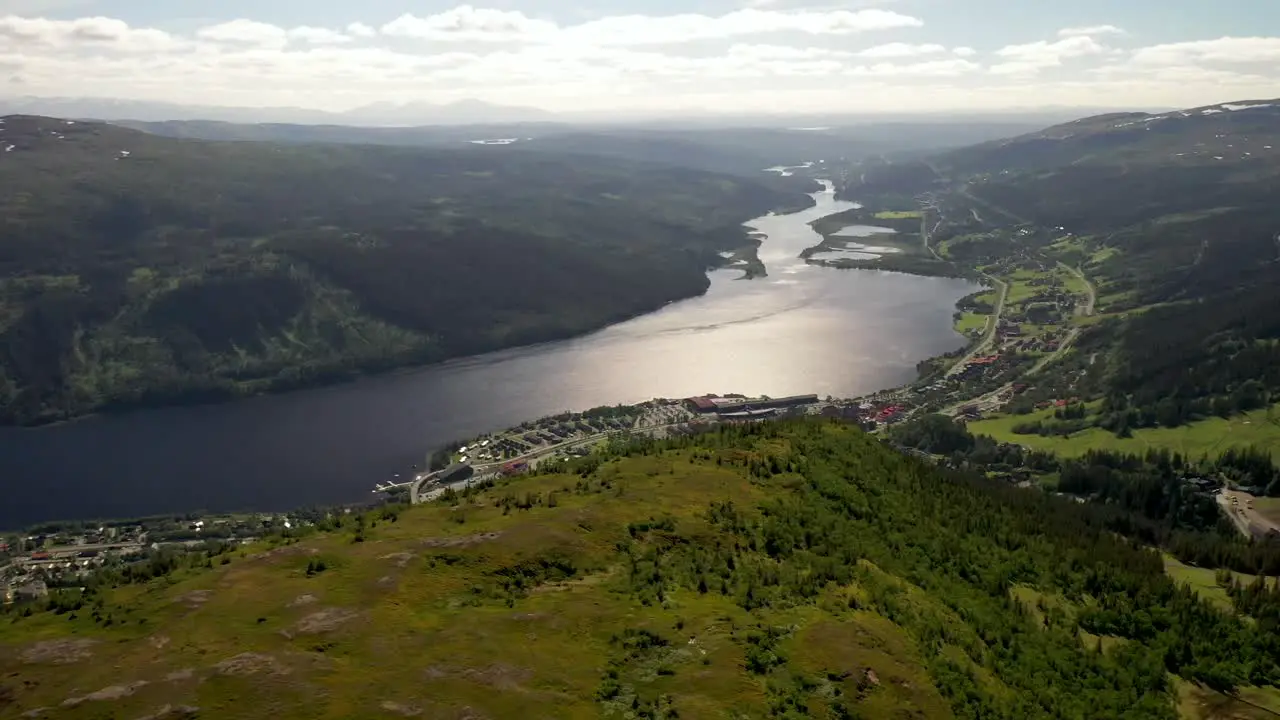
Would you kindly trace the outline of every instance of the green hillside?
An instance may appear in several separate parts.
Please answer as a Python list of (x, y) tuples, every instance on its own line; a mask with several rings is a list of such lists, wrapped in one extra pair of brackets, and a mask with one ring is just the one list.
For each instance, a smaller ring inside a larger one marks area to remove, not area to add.
[(1082, 427), (1072, 430), (1058, 423), (1059, 436), (1094, 427), (1080, 445), (1106, 446), (1099, 432), (1125, 442), (1131, 435), (1198, 425), (1217, 429), (1280, 398), (1280, 261), (1280, 206), (1275, 203), (1280, 173), (1280, 102), (1241, 101), (1159, 114), (1124, 113), (1085, 118), (1032, 133), (914, 160), (865, 162), (848, 174), (859, 179), (842, 189), (842, 196), (891, 206), (905, 198), (928, 206), (937, 219), (932, 241), (953, 259), (990, 270), (1038, 263), (1076, 268), (1098, 289), (1097, 315), (1081, 322), (1070, 352), (1050, 370), (1026, 379), (1033, 389), (1019, 401), (1043, 403), (1074, 397), (1098, 402)]
[(78, 591), (56, 592), (46, 607), (10, 609), (0, 620), (0, 716), (256, 718), (430, 717), (435, 718), (1176, 718), (1177, 706), (1226, 699), (1210, 689), (1250, 691), (1280, 681), (1270, 620), (1264, 632), (1170, 581), (1160, 556), (1113, 531), (1115, 512), (932, 467), (842, 424), (804, 421), (723, 428), (707, 435), (617, 447), (565, 467), (440, 504), (331, 517), (309, 532), (238, 548), (105, 573)]
[(41, 422), (121, 406), (240, 395), (577, 334), (706, 290), (706, 268), (725, 263), (720, 253), (753, 247), (740, 222), (805, 197), (710, 172), (607, 159), (470, 146), (452, 150), (352, 145), (316, 145), (178, 140), (102, 124), (12, 116), (0, 124), (0, 422)]
[(1214, 457), (1231, 448), (1244, 449), (1255, 446), (1270, 449), (1280, 448), (1280, 405), (1266, 407), (1226, 418), (1214, 417), (1194, 421), (1180, 426), (1139, 429), (1124, 438), (1095, 426), (1065, 436), (1015, 432), (1014, 428), (1038, 422), (1053, 423), (1055, 419), (1053, 410), (1038, 411), (1024, 415), (1004, 415), (969, 423), (968, 428), (975, 434), (988, 435), (1002, 442), (1009, 442), (1066, 456), (1079, 456), (1091, 450), (1105, 450), (1140, 454), (1153, 449), (1164, 449), (1191, 457)]

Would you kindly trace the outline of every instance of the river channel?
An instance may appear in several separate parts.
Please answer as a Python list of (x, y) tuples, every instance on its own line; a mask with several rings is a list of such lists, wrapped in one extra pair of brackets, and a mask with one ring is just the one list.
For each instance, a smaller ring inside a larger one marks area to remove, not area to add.
[(768, 236), (759, 250), (769, 277), (741, 281), (739, 271), (715, 271), (707, 293), (576, 339), (513, 349), (347, 384), (216, 405), (149, 410), (38, 429), (0, 428), (0, 528), (14, 528), (46, 520), (121, 517), (184, 511), (279, 510), (367, 499), (374, 483), (407, 474), (434, 446), (566, 410), (704, 393), (859, 395), (912, 380), (918, 360), (959, 348), (964, 342), (950, 324), (955, 301), (977, 288), (966, 281), (870, 271), (844, 271), (805, 264), (797, 255), (822, 240), (807, 223), (854, 206), (835, 199), (828, 186), (808, 211), (759, 218), (747, 224)]

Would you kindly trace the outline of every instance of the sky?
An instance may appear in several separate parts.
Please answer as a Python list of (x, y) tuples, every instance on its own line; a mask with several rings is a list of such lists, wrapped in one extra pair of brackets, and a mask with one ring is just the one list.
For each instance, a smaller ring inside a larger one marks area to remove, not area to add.
[(476, 4), (423, 0), (220, 0), (211, 4), (165, 0), (0, 0), (0, 97), (96, 97), (211, 105), (308, 108), (340, 111), (376, 102), (451, 102), (468, 99), (566, 112), (919, 112), (1067, 107), (1157, 109), (1280, 96), (1280, 3), (1273, 0), (899, 0), (476, 0)]

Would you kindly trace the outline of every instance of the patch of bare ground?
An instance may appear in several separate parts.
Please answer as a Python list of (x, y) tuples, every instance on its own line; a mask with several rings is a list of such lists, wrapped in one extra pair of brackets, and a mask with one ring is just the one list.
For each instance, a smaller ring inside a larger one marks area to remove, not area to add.
[(378, 587), (385, 589), (393, 588), (396, 584), (396, 579), (391, 575), (380, 577), (377, 583)]
[(548, 613), (536, 612), (531, 612), (527, 613), (521, 613), (511, 616), (511, 619), (521, 621), (536, 621), (546, 619), (551, 617)]
[(502, 536), (500, 532), (486, 532), (463, 536), (430, 538), (419, 539), (419, 544), (424, 547), (433, 548), (464, 548), (495, 540)]
[(248, 676), (260, 674), (270, 674), (279, 675), (286, 674), (290, 671), (273, 657), (265, 654), (247, 652), (224, 660), (215, 665), (214, 669), (218, 674), (226, 676)]
[(432, 666), (424, 670), (424, 675), (429, 679), (439, 679), (448, 677), (461, 678), (483, 685), (499, 689), (508, 690), (520, 688), (522, 683), (526, 682), (533, 677), (533, 671), (529, 669), (498, 663), (481, 668), (461, 668), (445, 666)]
[(150, 683), (141, 680), (127, 685), (118, 685), (110, 686), (84, 696), (68, 698), (61, 703), (62, 708), (73, 708), (90, 701), (107, 701), (123, 699), (132, 695), (139, 689)]
[(319, 600), (315, 595), (309, 594), (304, 594), (299, 596), (287, 605), (288, 608), (295, 608), (307, 606), (315, 603)]
[(301, 555), (317, 555), (319, 551), (313, 548), (305, 548), (295, 545), (290, 545), (250, 555), (247, 559), (253, 561), (265, 561), (286, 558)]
[(195, 674), (194, 668), (185, 668), (180, 670), (174, 671), (167, 674), (164, 679), (167, 682), (181, 682), (189, 680), (193, 678)]
[(405, 568), (408, 564), (415, 556), (413, 553), (407, 552), (399, 552), (382, 556), (380, 559), (385, 560), (393, 560), (398, 568)]
[(612, 568), (606, 571), (588, 574), (580, 577), (564, 581), (544, 583), (533, 588), (531, 592), (536, 593), (564, 592), (572, 590), (577, 587), (586, 587), (598, 585), (612, 578), (616, 572), (616, 568)]
[(463, 672), (463, 676), (475, 682), (500, 689), (515, 689), (533, 677), (533, 670), (502, 664), (494, 664), (479, 670), (470, 669)]
[(170, 641), (169, 637), (162, 635), (154, 635), (148, 638), (148, 642), (153, 649), (159, 650), (169, 645)]
[(291, 638), (297, 635), (317, 634), (332, 631), (336, 629), (357, 617), (359, 613), (350, 609), (336, 608), (329, 608), (310, 614), (303, 618), (290, 630), (280, 631), (285, 637)]
[(38, 718), (44, 715), (50, 708), (44, 707), (40, 707), (29, 710), (23, 713), (20, 717), (25, 718)]
[(74, 639), (50, 640), (37, 643), (25, 649), (21, 655), (22, 661), (27, 663), (52, 664), (69, 664), (84, 661), (91, 656), (90, 648), (95, 645), (96, 641), (89, 639), (78, 638)]
[(196, 590), (177, 597), (177, 601), (184, 603), (190, 608), (198, 608), (210, 600), (213, 594), (211, 590)]
[(185, 705), (169, 705), (167, 704), (162, 706), (154, 713), (138, 718), (138, 720), (178, 720), (182, 718), (193, 718), (198, 717), (200, 710), (198, 707)]
[(385, 701), (381, 703), (381, 708), (386, 711), (392, 713), (405, 717), (415, 717), (422, 714), (422, 709), (414, 706), (405, 705), (394, 701)]

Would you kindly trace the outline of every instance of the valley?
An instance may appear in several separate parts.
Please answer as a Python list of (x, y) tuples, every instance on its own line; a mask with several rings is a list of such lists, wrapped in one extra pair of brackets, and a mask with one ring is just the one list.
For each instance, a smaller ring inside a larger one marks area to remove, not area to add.
[(10, 475), (19, 485), (47, 487), (48, 493), (23, 493), (0, 506), (0, 527), (20, 527), (44, 520), (142, 516), (198, 509), (210, 513), (263, 509), (285, 511), (308, 505), (364, 501), (371, 486), (421, 471), (425, 455), (450, 443), (576, 409), (719, 392), (780, 396), (814, 393), (848, 399), (912, 381), (918, 360), (955, 350), (965, 342), (951, 327), (950, 316), (956, 301), (977, 288), (965, 280), (884, 273), (845, 273), (807, 264), (799, 254), (821, 240), (808, 223), (853, 205), (822, 191), (806, 197), (811, 207), (798, 213), (761, 215), (739, 231), (754, 234), (767, 276), (742, 281), (742, 269), (720, 269), (705, 275), (707, 292), (581, 337), (515, 348), (322, 388), (233, 402), (120, 413), (39, 429), (0, 428), (0, 454), (13, 459)]
[[(585, 168), (560, 164), (559, 187), (421, 213), (439, 228), (346, 234), (329, 244), (322, 215), (272, 231), (255, 263), (362, 297), (352, 308), (398, 331), (456, 310), (440, 342), (466, 357), (406, 374), (240, 403), (159, 410), (0, 435), (0, 447), (53, 481), (56, 498), (17, 498), (13, 518), (50, 518), (49, 507), (214, 509), (120, 523), (47, 523), (40, 534), (4, 542), (26, 594), (0, 614), (0, 678), (0, 710), (72, 717), (225, 714), (284, 718), (321, 698), (322, 716), (746, 717), (1129, 718), (1252, 720), (1280, 711), (1280, 549), (1275, 540), (1280, 471), (1277, 461), (1276, 207), (1269, 200), (1280, 162), (1266, 153), (1280, 127), (1276, 104), (1256, 100), (1159, 114), (1104, 115), (963, 149), (877, 153), (743, 171), (632, 164), (669, 138), (582, 136)], [(542, 279), (557, 286), (588, 276), (597, 261), (616, 271), (568, 303), (634, 290), (675, 264), (706, 287), (616, 319), (584, 321), (571, 338), (472, 355), (525, 337), (484, 335), (519, 314), (524, 264), (474, 292), (465, 279), (490, 266), (439, 248), (485, 249), (491, 235), (511, 232), (543, 256), (575, 247), (584, 265), (554, 265)], [(9, 288), (8, 348), (44, 348), (28, 306), (96, 291), (62, 269), (84, 260), (72, 251)], [(459, 295), (394, 306), (368, 278), (395, 277), (384, 263), (417, 261), (402, 278), (444, 264)], [(131, 271), (146, 293), (124, 296), (159, 312), (186, 288), (233, 281), (240, 296), (261, 299), (279, 290), (224, 270), (191, 282)], [(508, 155), (493, 165), (439, 151), (478, 183), (554, 161), (522, 142), (474, 148)], [(90, 335), (124, 327), (121, 312), (90, 331), (79, 314), (61, 368), (83, 368)], [(385, 163), (375, 150), (298, 147), (300, 162)], [(313, 337), (272, 315), (259, 302), (247, 324), (305, 348)], [(627, 238), (587, 236), (613, 202), (642, 221)], [(722, 163), (742, 136), (728, 135), (691, 164)], [(590, 193), (570, 224), (545, 205)], [(276, 515), (238, 513), (230, 502), (298, 510)], [(333, 217), (363, 223), (362, 209), (337, 203)], [(367, 493), (374, 465), (378, 496), (348, 501), (349, 486)], [(219, 306), (188, 297), (198, 319)], [(181, 479), (161, 489), (147, 480), (165, 473)]]

